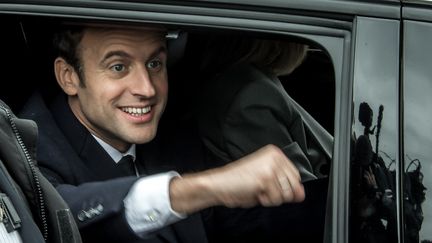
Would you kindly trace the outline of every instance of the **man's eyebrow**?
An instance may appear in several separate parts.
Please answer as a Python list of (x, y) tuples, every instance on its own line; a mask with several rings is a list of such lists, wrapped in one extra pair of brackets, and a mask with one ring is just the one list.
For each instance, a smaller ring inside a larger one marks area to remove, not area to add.
[(101, 63), (103, 63), (110, 58), (114, 56), (117, 56), (127, 58), (131, 58), (131, 55), (126, 52), (122, 51), (111, 51), (106, 54), (105, 55), (101, 61)]
[[(100, 63), (104, 63), (106, 61), (110, 58), (116, 56), (126, 58), (132, 58), (132, 56), (128, 53), (124, 51), (118, 50), (114, 51), (111, 51), (106, 54), (105, 55), (101, 61)], [(160, 47), (150, 55), (150, 59), (154, 58), (162, 53), (166, 53), (167, 52), (167, 48), (164, 46), (162, 46)]]
[(167, 53), (167, 49), (166, 46), (162, 46), (160, 47), (150, 55), (150, 59), (154, 58), (161, 54), (162, 53)]

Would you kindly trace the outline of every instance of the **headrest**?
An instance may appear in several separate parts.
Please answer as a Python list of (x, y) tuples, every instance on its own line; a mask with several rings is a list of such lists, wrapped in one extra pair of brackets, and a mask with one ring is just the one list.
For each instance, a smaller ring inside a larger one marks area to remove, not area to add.
[(168, 61), (167, 66), (171, 66), (178, 62), (183, 56), (185, 51), (188, 36), (187, 32), (185, 32), (178, 30), (174, 30), (176, 31), (168, 31), (167, 35), (166, 36), (167, 40), (168, 56)]

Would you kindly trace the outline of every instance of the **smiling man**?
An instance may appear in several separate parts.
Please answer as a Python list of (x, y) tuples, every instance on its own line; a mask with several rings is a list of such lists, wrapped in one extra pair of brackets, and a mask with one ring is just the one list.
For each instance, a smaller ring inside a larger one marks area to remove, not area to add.
[(189, 167), (199, 160), (189, 152), (194, 149), (185, 137), (175, 137), (166, 142), (156, 135), (160, 119), (167, 103), (168, 85), (166, 63), (167, 55), (164, 29), (156, 27), (86, 26), (69, 26), (56, 35), (54, 41), (59, 56), (54, 61), (55, 76), (59, 85), (64, 92), (52, 101), (37, 94), (30, 99), (20, 116), (35, 120), (39, 126), (38, 162), (44, 174), (61, 194), (69, 205), (79, 226), (84, 242), (207, 242), (199, 211), (213, 206), (250, 207), (257, 205), (274, 206), (287, 202), (300, 202), (305, 197), (298, 170), (276, 146), (268, 145), (226, 166), (204, 171), (180, 175), (177, 171), (185, 171), (181, 166)]
[(69, 97), (68, 101), (72, 111), (82, 124), (95, 136), (110, 144), (118, 150), (125, 153), (131, 143), (136, 144), (150, 141), (155, 137), (159, 121), (167, 102), (168, 84), (165, 64), (167, 57), (165, 42), (165, 31), (158, 29), (145, 29), (145, 35), (140, 32), (144, 30), (93, 28), (87, 29), (81, 40), (79, 59), (83, 61), (79, 67), (81, 73), (75, 73), (75, 69), (62, 57), (57, 58), (54, 63), (56, 76), (59, 84)]

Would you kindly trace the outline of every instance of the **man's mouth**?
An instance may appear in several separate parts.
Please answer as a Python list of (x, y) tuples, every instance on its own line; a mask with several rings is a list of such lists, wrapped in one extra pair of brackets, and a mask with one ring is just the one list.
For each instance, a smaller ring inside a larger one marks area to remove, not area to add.
[(140, 116), (149, 113), (151, 110), (151, 106), (147, 106), (145, 107), (138, 107), (140, 108), (134, 107), (125, 107), (121, 108), (122, 110), (123, 111), (133, 116)]

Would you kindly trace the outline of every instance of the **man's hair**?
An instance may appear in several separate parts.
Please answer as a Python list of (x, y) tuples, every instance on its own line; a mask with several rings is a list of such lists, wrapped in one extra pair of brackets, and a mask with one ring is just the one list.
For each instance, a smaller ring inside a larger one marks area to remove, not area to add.
[[(108, 29), (116, 28), (120, 28), (120, 25), (88, 24), (84, 25), (72, 24), (64, 24), (54, 33), (53, 40), (53, 46), (57, 56), (62, 58), (70, 65), (74, 68), (78, 75), (80, 82), (81, 87), (85, 87), (85, 80), (83, 60), (81, 55), (83, 50), (80, 50), (80, 43), (84, 35), (85, 30), (89, 28)], [(158, 30), (164, 37), (166, 34), (166, 29), (160, 26), (152, 26), (154, 31)], [(128, 28), (132, 28), (130, 25)]]
[(284, 40), (262, 39), (254, 39), (250, 37), (221, 36), (211, 39), (206, 48), (208, 52), (205, 55), (203, 62), (203, 66), (204, 71), (213, 71), (217, 68), (219, 70), (235, 64), (246, 63), (252, 64), (260, 68), (270, 71), (278, 76), (289, 74), (302, 63), (306, 56), (308, 46), (304, 44)]
[(78, 75), (80, 80), (80, 84), (85, 88), (84, 77), (84, 73), (81, 56), (80, 55), (79, 45), (84, 34), (84, 27), (82, 26), (69, 25), (61, 27), (54, 35), (53, 40), (53, 45), (56, 52), (57, 57), (61, 57), (70, 65), (74, 68)]

